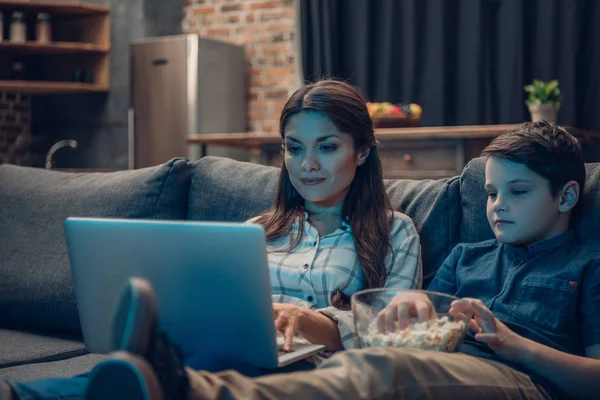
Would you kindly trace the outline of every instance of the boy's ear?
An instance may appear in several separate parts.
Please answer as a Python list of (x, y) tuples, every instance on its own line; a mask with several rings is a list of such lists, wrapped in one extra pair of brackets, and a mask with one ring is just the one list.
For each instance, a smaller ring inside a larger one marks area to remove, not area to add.
[(560, 193), (561, 199), (559, 205), (559, 212), (568, 212), (572, 210), (577, 203), (579, 199), (580, 189), (579, 184), (575, 181), (571, 181), (566, 183)]

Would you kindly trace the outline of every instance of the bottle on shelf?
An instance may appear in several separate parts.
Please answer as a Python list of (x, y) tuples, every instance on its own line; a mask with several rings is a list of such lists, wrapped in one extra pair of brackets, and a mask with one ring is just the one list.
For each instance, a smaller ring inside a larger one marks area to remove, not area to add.
[(10, 76), (11, 80), (25, 80), (25, 75), (24, 66), (23, 62), (19, 61), (14, 61), (12, 67), (11, 74)]
[(51, 41), (51, 29), (50, 14), (41, 12), (37, 14), (36, 33), (36, 41), (40, 43), (47, 43)]
[(25, 18), (23, 13), (19, 11), (14, 11), (12, 17), (10, 28), (10, 41), (17, 43), (22, 43), (26, 42), (26, 30)]
[(1, 10), (0, 12), (0, 42), (4, 41), (3, 40), (4, 27), (3, 20), (3, 14)]

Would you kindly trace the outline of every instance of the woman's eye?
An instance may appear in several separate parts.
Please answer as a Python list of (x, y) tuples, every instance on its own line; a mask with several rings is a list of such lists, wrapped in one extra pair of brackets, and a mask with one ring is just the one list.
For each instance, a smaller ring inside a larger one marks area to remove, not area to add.
[(296, 154), (300, 152), (300, 147), (296, 146), (287, 146), (285, 150), (291, 154)]
[(322, 145), (321, 147), (320, 145), (320, 150), (324, 152), (331, 152), (336, 150), (337, 148), (337, 146), (333, 145)]
[(493, 199), (496, 198), (497, 194), (498, 193), (493, 192), (489, 192), (487, 193), (488, 197)]

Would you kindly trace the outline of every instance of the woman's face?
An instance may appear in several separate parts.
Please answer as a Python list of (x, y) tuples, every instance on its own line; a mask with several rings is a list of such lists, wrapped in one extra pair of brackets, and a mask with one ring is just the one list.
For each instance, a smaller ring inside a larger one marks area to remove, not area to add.
[(364, 152), (355, 151), (353, 137), (349, 134), (340, 132), (334, 124), (323, 114), (312, 111), (298, 113), (289, 118), (284, 128), (284, 134), (285, 164), (289, 174), (291, 182), (295, 188), (308, 204), (312, 203), (320, 207), (330, 207), (342, 202), (347, 194), (354, 178), (357, 167), (363, 163), (368, 152), (363, 156)]

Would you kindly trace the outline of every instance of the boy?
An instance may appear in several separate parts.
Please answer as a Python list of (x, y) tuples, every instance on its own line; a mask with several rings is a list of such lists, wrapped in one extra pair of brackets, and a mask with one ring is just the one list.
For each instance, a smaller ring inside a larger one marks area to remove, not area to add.
[[(570, 225), (577, 208), (585, 180), (584, 160), (578, 142), (563, 129), (541, 122), (528, 123), (495, 139), (482, 153), (488, 157), (486, 164), (487, 216), (496, 239), (480, 243), (458, 245), (440, 268), (428, 289), (454, 295), (461, 298), (453, 304), (453, 313), (470, 313), (474, 316), (469, 325), (471, 332), (456, 354), (404, 349), (373, 348), (347, 351), (332, 358), (317, 370), (250, 379), (233, 372), (214, 374), (183, 369), (176, 355), (158, 335), (155, 327), (137, 330), (137, 336), (123, 334), (126, 352), (101, 364), (93, 370), (86, 399), (115, 398), (142, 399), (175, 398), (205, 399), (228, 398), (316, 398), (320, 399), (389, 398), (538, 398), (591, 397), (600, 390), (600, 270), (600, 250), (578, 244)], [(415, 291), (397, 296), (380, 316), (381, 327), (411, 315), (429, 315), (433, 306)], [(129, 313), (134, 327), (141, 327), (153, 320), (152, 301), (152, 290), (134, 281), (130, 288), (135, 295), (123, 297), (122, 310), (148, 310)]]
[[(561, 128), (541, 122), (524, 124), (516, 131), (505, 133), (494, 140), (482, 153), (487, 156), (485, 174), (485, 186), (488, 196), (486, 215), (496, 239), (474, 244), (458, 244), (438, 271), (428, 290), (451, 294), (464, 299), (454, 303), (452, 312), (470, 312), (474, 317), (469, 328), (474, 335), (468, 335), (460, 351), (480, 358), (498, 361), (511, 367), (514, 371), (504, 371), (510, 376), (516, 370), (523, 372), (541, 387), (539, 391), (556, 398), (592, 396), (599, 389), (600, 365), (600, 323), (597, 313), (600, 309), (600, 248), (579, 245), (570, 227), (577, 213), (585, 178), (585, 165), (577, 140)], [(414, 294), (397, 297), (380, 319), (382, 326), (404, 317), (405, 310), (422, 308), (421, 315), (429, 315), (432, 305)]]

